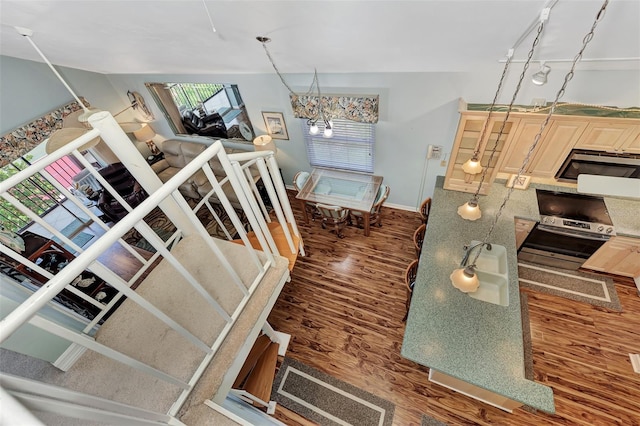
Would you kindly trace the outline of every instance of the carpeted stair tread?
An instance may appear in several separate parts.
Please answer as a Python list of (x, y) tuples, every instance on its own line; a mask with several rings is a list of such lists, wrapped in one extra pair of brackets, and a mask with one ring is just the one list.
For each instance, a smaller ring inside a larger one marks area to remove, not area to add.
[(275, 342), (271, 342), (265, 351), (261, 355), (246, 381), (244, 388), (247, 392), (263, 401), (268, 402), (270, 398), (273, 382), (275, 377), (278, 354), (279, 344)]
[(271, 342), (268, 336), (264, 335), (259, 336), (248, 355), (232, 387), (235, 389), (241, 389), (246, 381), (247, 378), (264, 352), (269, 346)]
[[(95, 336), (97, 341), (131, 356), (179, 379), (189, 380), (204, 359), (206, 353), (191, 343), (128, 298), (105, 322)], [(167, 412), (181, 393), (179, 388), (89, 350), (84, 353), (63, 379), (72, 389), (158, 412)], [(264, 322), (288, 275), (287, 259), (278, 257), (274, 268), (269, 269), (240, 315), (192, 393), (192, 404), (198, 404), (219, 391), (226, 395), (229, 389), (220, 389), (227, 374), (237, 375), (240, 365), (233, 373), (228, 371), (238, 356), (246, 356), (258, 333), (250, 335), (258, 320)], [(219, 335), (225, 323), (202, 298), (186, 286), (186, 282), (165, 258), (135, 290), (210, 346)], [(230, 285), (228, 274), (214, 258), (213, 254), (202, 237), (190, 236), (179, 242), (171, 251), (212, 294), (229, 313), (243, 297), (236, 284)], [(247, 248), (224, 240), (212, 238), (217, 247), (221, 250), (247, 287), (258, 274), (258, 268), (247, 262)], [(141, 392), (141, 389), (153, 389), (153, 392)], [(220, 292), (221, 285), (226, 289)]]
[(183, 406), (178, 416), (180, 420), (189, 425), (204, 425), (211, 424), (207, 413), (216, 411), (204, 405), (204, 400), (211, 400), (215, 403), (222, 404), (227, 395), (245, 360), (260, 332), (260, 328), (255, 326), (264, 324), (288, 277), (287, 259), (278, 257), (274, 268), (269, 270), (262, 283), (251, 297), (243, 311), (243, 315), (238, 318), (231, 331), (198, 382)]

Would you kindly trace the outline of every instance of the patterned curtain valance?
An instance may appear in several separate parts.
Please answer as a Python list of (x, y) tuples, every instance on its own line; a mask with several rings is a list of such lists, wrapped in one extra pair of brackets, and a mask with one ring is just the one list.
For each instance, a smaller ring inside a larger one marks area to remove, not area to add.
[[(19, 158), (47, 139), (53, 131), (62, 128), (63, 118), (72, 113), (81, 109), (80, 105), (75, 101), (66, 105), (60, 107), (33, 121), (10, 132), (0, 137), (0, 167), (3, 167)], [(89, 104), (81, 97), (81, 100), (88, 108)]]
[[(340, 95), (322, 95), (320, 100), (322, 103), (322, 108), (326, 116), (332, 118), (348, 119), (352, 121), (368, 123), (375, 123), (378, 121), (379, 103), (379, 95), (373, 95), (350, 96)], [(317, 95), (310, 95), (290, 94), (290, 98), (294, 115), (297, 118), (318, 118), (319, 113), (318, 108), (319, 100)]]

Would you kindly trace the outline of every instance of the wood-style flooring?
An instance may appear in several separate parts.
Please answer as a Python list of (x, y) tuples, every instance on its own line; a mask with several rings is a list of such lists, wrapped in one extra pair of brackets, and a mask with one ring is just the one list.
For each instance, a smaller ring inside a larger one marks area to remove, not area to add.
[[(293, 335), (287, 356), (395, 403), (394, 425), (420, 425), (423, 413), (451, 425), (640, 425), (640, 374), (633, 373), (628, 353), (640, 353), (640, 298), (635, 287), (628, 284), (615, 284), (624, 312), (613, 312), (584, 303), (576, 302), (527, 290), (532, 339), (535, 380), (553, 388), (556, 407), (556, 415), (517, 409), (511, 414), (429, 382), (428, 369), (403, 358), (400, 353), (403, 337), (406, 293), (403, 278), (404, 269), (416, 257), (411, 236), (420, 223), (419, 214), (383, 207), (383, 226), (372, 228), (370, 237), (364, 237), (363, 230), (350, 225), (344, 229), (345, 238), (339, 239), (331, 231), (322, 229), (319, 222), (304, 223), (297, 201), (291, 200), (305, 244), (307, 257), (299, 256), (294, 269), (269, 318), (269, 322), (275, 329)], [(278, 405), (276, 417), (289, 425), (312, 424)]]

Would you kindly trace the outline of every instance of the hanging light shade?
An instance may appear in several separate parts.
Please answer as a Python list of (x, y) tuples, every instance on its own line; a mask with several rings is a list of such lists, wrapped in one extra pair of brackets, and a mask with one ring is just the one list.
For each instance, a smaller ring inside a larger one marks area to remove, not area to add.
[(333, 135), (333, 122), (330, 120), (325, 120), (325, 127), (324, 132), (323, 134), (325, 138), (331, 138)]
[(101, 112), (101, 110), (96, 108), (88, 108), (88, 110), (80, 114), (77, 118), (80, 123), (87, 123), (90, 116), (98, 112)]
[(480, 173), (483, 169), (479, 160), (476, 153), (474, 153), (473, 157), (465, 162), (462, 166), (462, 168), (465, 173), (474, 175)]
[[(45, 148), (46, 153), (50, 154), (86, 133), (89, 131), (83, 128), (75, 128), (71, 127), (69, 128), (61, 128), (52, 133), (48, 139)], [(78, 148), (78, 151), (84, 151), (96, 145), (101, 141), (100, 137), (97, 137)]]
[(309, 129), (309, 134), (312, 135), (317, 135), (319, 132), (319, 128), (317, 124), (317, 120), (310, 120), (308, 121)]
[(465, 293), (474, 292), (478, 289), (479, 285), (479, 280), (475, 272), (475, 265), (469, 265), (468, 267), (455, 269), (450, 275), (450, 279), (453, 286)]
[(467, 220), (474, 221), (480, 218), (482, 214), (478, 204), (478, 200), (475, 197), (468, 202), (462, 205), (458, 208), (457, 212), (462, 218)]
[(547, 83), (547, 76), (551, 70), (550, 66), (545, 65), (545, 62), (541, 62), (541, 66), (539, 71), (532, 75), (532, 82), (537, 85), (543, 85)]

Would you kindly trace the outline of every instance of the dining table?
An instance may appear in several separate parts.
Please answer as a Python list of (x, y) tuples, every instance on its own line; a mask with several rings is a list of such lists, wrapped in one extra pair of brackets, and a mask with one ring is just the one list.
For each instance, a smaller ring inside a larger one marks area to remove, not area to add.
[(305, 204), (309, 202), (341, 207), (353, 211), (361, 212), (363, 220), (364, 236), (370, 236), (370, 213), (375, 202), (378, 191), (383, 181), (383, 177), (366, 173), (318, 167), (313, 169), (309, 177), (300, 190), (296, 197), (301, 202), (305, 222), (309, 224), (309, 219)]

